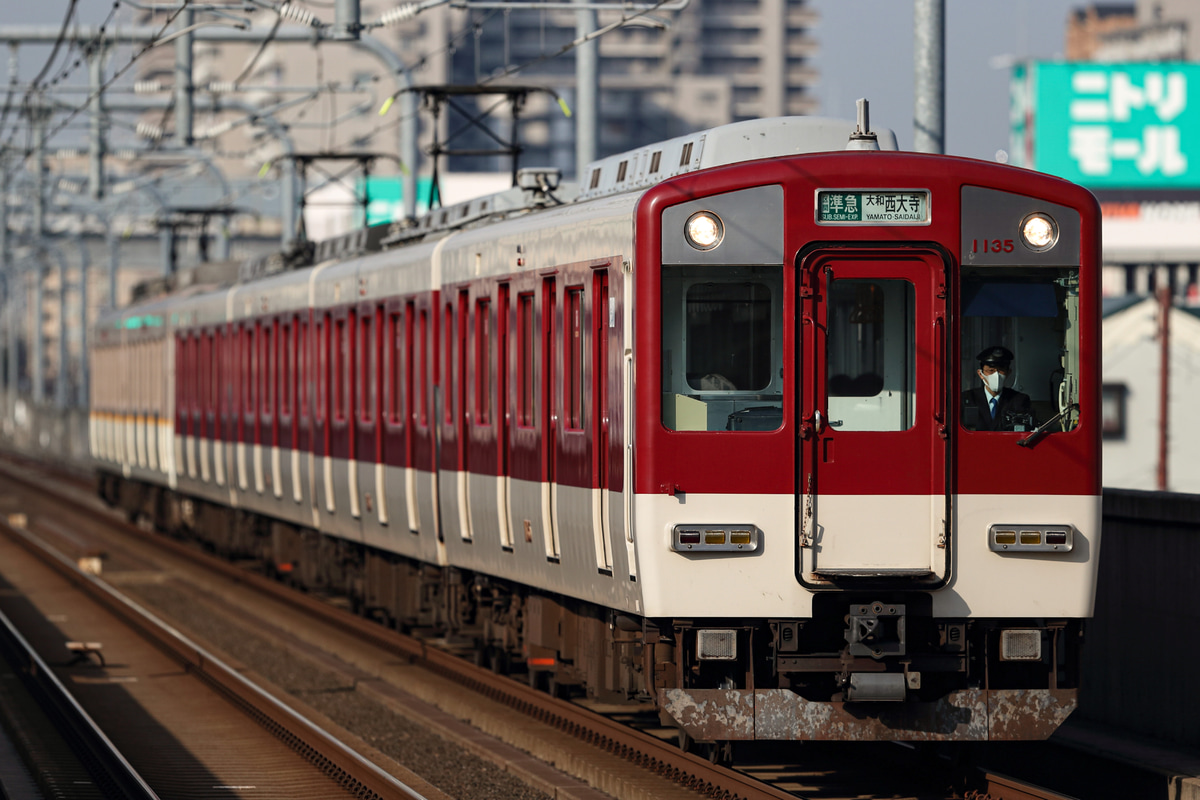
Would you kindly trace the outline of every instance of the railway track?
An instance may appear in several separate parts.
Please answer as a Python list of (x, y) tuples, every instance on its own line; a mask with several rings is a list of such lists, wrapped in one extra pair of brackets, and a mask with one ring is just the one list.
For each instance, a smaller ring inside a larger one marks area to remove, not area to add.
[[(31, 485), (23, 488), (22, 506), (38, 509), (29, 527), (64, 549), (89, 558), (106, 551), (105, 579), (205, 641), (214, 641), (247, 669), (263, 673), (278, 686), (290, 687), (315, 714), (361, 734), (356, 742), (378, 758), (390, 746), (388, 731), (374, 731), (343, 712), (360, 700), (398, 717), (419, 718), (441, 735), (471, 743), (466, 748), (521, 777), (548, 796), (642, 798), (788, 798), (814, 796), (945, 798), (1067, 798), (1001, 775), (945, 770), (937, 772), (890, 745), (794, 748), (759, 761), (729, 770), (683, 752), (645, 715), (590, 709), (546, 695), (506, 676), (495, 675), (435, 645), (448, 643), (407, 637), (352, 614), (331, 599), (298, 593), (277, 581), (198, 552), (194, 545), (135, 530), (100, 509), (83, 484), (75, 484), (51, 500), (38, 500)], [(472, 730), (460, 730), (464, 721), (507, 742), (484, 745)], [(254, 650), (275, 650), (274, 667), (263, 666)], [(7, 469), (0, 481), (0, 491), (17, 476)], [(403, 735), (410, 742), (424, 736), (418, 732)], [(307, 669), (319, 676), (303, 678)], [(379, 715), (363, 711), (361, 719)]]
[[(107, 584), (81, 571), (78, 566), (25, 527), (19, 514), (4, 522), (6, 575), (16, 592), (5, 601), (9, 615), (27, 625), (40, 617), (44, 624), (32, 628), (30, 650), (58, 655), (26, 662), (25, 673), (41, 673), (70, 688), (57, 702), (76, 714), (58, 713), (59, 729), (69, 736), (88, 727), (80, 720), (94, 719), (99, 729), (85, 755), (104, 769), (105, 781), (97, 781), (105, 797), (169, 797), (195, 793), (260, 797), (262, 791), (294, 797), (422, 798), (422, 794), (375, 766), (250, 681), (232, 667)], [(87, 636), (64, 641), (62, 636), (81, 632)]]
[(157, 797), (57, 677), (45, 661), (4, 615), (0, 613), (0, 716), (11, 724), (0, 728), (0, 797), (55, 796), (56, 787), (71, 786), (76, 796), (96, 797), (105, 800), (123, 798), (153, 800)]

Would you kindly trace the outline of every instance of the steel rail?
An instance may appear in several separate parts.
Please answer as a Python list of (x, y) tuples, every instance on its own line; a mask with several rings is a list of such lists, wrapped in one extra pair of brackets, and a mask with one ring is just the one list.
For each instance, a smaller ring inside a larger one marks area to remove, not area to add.
[[(29, 531), (0, 520), (0, 530), (68, 580), (210, 685), (286, 744), (364, 800), (381, 800), (398, 797), (421, 800), (425, 798), (247, 679), (209, 652), (135, 602), (96, 577), (84, 573), (64, 555), (46, 545)], [(198, 555), (192, 550), (190, 558)]]
[[(985, 771), (984, 780), (987, 788), (983, 794), (976, 794), (977, 800), (1076, 800), (1073, 797), (1035, 786), (1026, 782), (997, 773)], [(972, 793), (968, 792), (965, 800), (973, 800)]]
[(6, 658), (19, 673), (28, 691), (37, 699), (39, 707), (53, 723), (79, 761), (87, 770), (104, 796), (129, 800), (158, 800), (159, 796), (142, 778), (90, 716), (79, 704), (50, 668), (4, 614), (0, 613), (0, 658)]
[(673, 745), (507, 677), (492, 673), (456, 655), (438, 649), (424, 641), (396, 632), (317, 597), (299, 592), (271, 578), (258, 574), (198, 550), (192, 545), (129, 525), (132, 533), (179, 556), (187, 558), (278, 601), (301, 607), (308, 616), (351, 633), (364, 641), (454, 681), (492, 701), (509, 706), (533, 718), (705, 796), (727, 800), (795, 800), (795, 795), (766, 785), (753, 778), (682, 751)]
[[(488, 699), (507, 706), (699, 794), (723, 800), (795, 800), (796, 795), (764, 784), (759, 780), (682, 751), (677, 746), (502, 675), (498, 675), (424, 641), (400, 633), (274, 580), (199, 550), (194, 546), (110, 517), (110, 523), (149, 543), (207, 568), (275, 600), (301, 609), (311, 618), (346, 631), (379, 648), (454, 681)], [(198, 667), (206, 666), (209, 655), (175, 631), (167, 644)], [(112, 604), (136, 606), (98, 579), (79, 573), (68, 560), (61, 567), (91, 586), (102, 587)], [(35, 491), (51, 492), (31, 474), (5, 471), (6, 477)], [(96, 508), (66, 493), (52, 492), (57, 499), (93, 515)], [(239, 685), (246, 681), (234, 673)]]
[[(756, 779), (683, 752), (670, 743), (533, 688), (511, 678), (495, 674), (460, 657), (431, 646), (428, 642), (398, 633), (319, 598), (297, 591), (279, 582), (196, 549), (193, 545), (152, 532), (111, 516), (106, 521), (148, 543), (198, 564), (276, 601), (301, 608), (311, 618), (349, 632), (371, 644), (454, 681), (488, 699), (504, 705), (705, 796), (730, 800), (796, 800), (796, 794), (766, 785)], [(977, 765), (971, 771), (976, 777), (968, 783), (980, 788), (965, 791), (964, 800), (1073, 800), (1073, 797)], [(30, 461), (29, 466), (37, 465), (38, 472), (2, 470), (8, 479), (52, 496), (79, 511), (95, 515), (95, 505), (82, 501), (76, 493), (49, 489), (37, 478), (49, 467), (57, 478), (79, 490), (90, 490), (93, 486), (83, 474)], [(91, 581), (97, 580), (81, 573), (63, 556), (67, 570)]]

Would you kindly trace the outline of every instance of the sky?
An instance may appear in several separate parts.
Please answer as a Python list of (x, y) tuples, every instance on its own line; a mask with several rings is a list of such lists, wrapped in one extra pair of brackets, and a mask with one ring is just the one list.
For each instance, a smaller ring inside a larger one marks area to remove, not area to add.
[[(998, 150), (1008, 150), (1009, 76), (1013, 59), (1061, 59), (1065, 46), (1066, 20), (1071, 9), (1084, 6), (1083, 0), (945, 0), (945, 153), (995, 161)], [(821, 17), (813, 33), (821, 48), (814, 65), (821, 75), (817, 90), (822, 116), (854, 119), (857, 98), (869, 99), (871, 127), (894, 129), (901, 149), (913, 148), (914, 69), (913, 0), (810, 0)]]
[[(1008, 79), (1013, 58), (1051, 59), (1061, 57), (1065, 40), (1065, 24), (1070, 9), (1084, 5), (1084, 0), (945, 0), (946, 15), (945, 148), (947, 153), (993, 160), (999, 150), (1008, 150)], [(913, 0), (809, 0), (821, 18), (813, 32), (820, 45), (814, 65), (820, 74), (817, 92), (823, 116), (854, 119), (856, 98), (865, 97), (870, 101), (872, 127), (894, 129), (902, 149), (911, 149), (913, 142)], [(4, 25), (60, 24), (70, 0), (43, 0), (6, 10)], [(78, 0), (78, 16), (85, 22), (100, 22), (113, 6), (111, 0)], [(21, 68), (26, 75), (39, 68), (49, 48), (30, 48), (26, 58), (37, 58)]]

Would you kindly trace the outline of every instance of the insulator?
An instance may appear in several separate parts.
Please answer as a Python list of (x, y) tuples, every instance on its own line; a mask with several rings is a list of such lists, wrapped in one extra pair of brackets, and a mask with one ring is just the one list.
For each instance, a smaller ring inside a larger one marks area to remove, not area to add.
[(279, 15), (283, 18), (316, 28), (319, 24), (314, 14), (307, 10), (299, 7), (290, 3), (284, 3), (278, 10)]
[(203, 138), (215, 138), (220, 136), (229, 131), (234, 127), (234, 122), (226, 121), (210, 126), (203, 134)]
[(214, 81), (209, 83), (208, 90), (212, 93), (232, 93), (236, 91), (237, 87), (235, 83), (231, 81)]
[(77, 149), (72, 149), (68, 148), (66, 149), (58, 149), (55, 155), (60, 160), (66, 160), (78, 158), (81, 152)]
[(113, 156), (118, 159), (131, 161), (136, 159), (138, 156), (137, 151), (133, 149), (120, 149), (113, 152)]
[(163, 92), (165, 89), (161, 81), (155, 80), (142, 80), (134, 82), (134, 88), (135, 94), (147, 94)]
[(390, 10), (381, 15), (379, 20), (379, 24), (385, 27), (396, 25), (414, 18), (420, 11), (419, 3), (411, 2)]
[(160, 126), (145, 122), (139, 122), (136, 127), (136, 131), (139, 136), (145, 139), (153, 141), (161, 140), (165, 135), (164, 131)]

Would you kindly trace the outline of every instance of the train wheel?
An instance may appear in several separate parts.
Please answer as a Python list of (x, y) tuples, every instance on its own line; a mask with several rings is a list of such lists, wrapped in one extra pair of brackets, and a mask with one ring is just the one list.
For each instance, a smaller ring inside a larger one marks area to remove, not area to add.
[(506, 651), (502, 648), (489, 645), (487, 655), (489, 669), (495, 674), (501, 675), (505, 675), (509, 674), (510, 668), (510, 662)]
[(678, 746), (683, 751), (697, 755), (713, 764), (729, 767), (733, 764), (732, 741), (704, 742), (696, 742), (684, 729), (679, 729), (677, 733)]
[(556, 676), (552, 675), (548, 681), (547, 690), (550, 695), (558, 699), (569, 700), (572, 692), (572, 684), (559, 683)]
[(528, 673), (528, 685), (538, 691), (548, 691), (549, 683), (549, 673), (544, 670), (530, 670)]
[(732, 741), (720, 741), (712, 743), (707, 743), (702, 746), (702, 751), (701, 755), (707, 759), (712, 764), (726, 767), (730, 767), (733, 763), (732, 746)]

